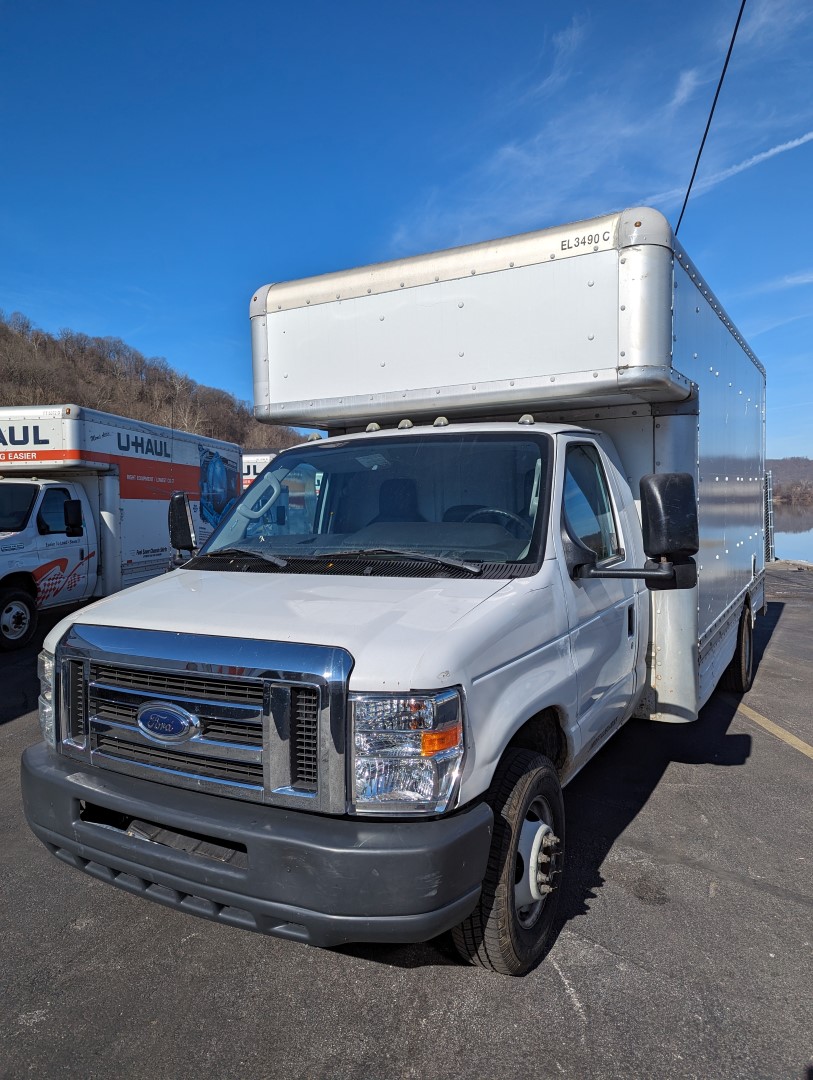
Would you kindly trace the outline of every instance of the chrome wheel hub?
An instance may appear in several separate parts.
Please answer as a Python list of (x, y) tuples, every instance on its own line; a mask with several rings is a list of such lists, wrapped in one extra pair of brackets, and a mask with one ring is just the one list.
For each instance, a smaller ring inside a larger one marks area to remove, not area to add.
[(24, 636), (30, 625), (30, 613), (26, 605), (18, 601), (12, 601), (5, 606), (0, 614), (0, 628), (4, 637), (8, 640), (17, 640)]
[(518, 920), (521, 926), (528, 929), (539, 919), (546, 897), (556, 888), (555, 876), (559, 873), (560, 842), (553, 832), (552, 823), (552, 812), (546, 800), (539, 798), (531, 803), (522, 824), (517, 851), (515, 877), (514, 900)]

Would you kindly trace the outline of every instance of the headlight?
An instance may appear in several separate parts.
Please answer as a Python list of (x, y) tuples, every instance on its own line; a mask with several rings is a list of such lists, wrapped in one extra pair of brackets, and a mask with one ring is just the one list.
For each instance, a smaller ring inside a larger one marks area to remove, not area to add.
[(353, 745), (352, 805), (357, 813), (441, 813), (447, 808), (456, 788), (464, 754), (462, 712), (460, 695), (455, 689), (432, 694), (398, 695), (351, 694), (349, 698)]
[(53, 748), (56, 747), (55, 713), (53, 689), (54, 673), (54, 656), (44, 650), (39, 654), (37, 671), (40, 684), (39, 709), (39, 721), (42, 735), (45, 742)]

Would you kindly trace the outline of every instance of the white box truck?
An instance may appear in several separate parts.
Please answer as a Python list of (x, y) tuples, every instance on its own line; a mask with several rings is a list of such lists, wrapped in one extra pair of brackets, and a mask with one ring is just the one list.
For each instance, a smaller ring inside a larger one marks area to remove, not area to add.
[[(167, 571), (171, 555), (166, 528), (167, 506), (173, 490), (184, 489), (192, 495), (191, 511), (198, 536), (207, 538), (240, 493), (240, 449), (229, 443), (71, 405), (0, 408), (0, 649), (22, 648), (34, 635), (38, 610), (99, 598)], [(65, 506), (74, 503), (76, 519), (71, 525), (66, 521)]]
[(243, 489), (247, 488), (257, 477), (262, 471), (274, 458), (276, 454), (270, 451), (261, 451), (245, 450), (242, 455), (242, 485)]
[[(256, 414), (265, 421), (328, 428), (330, 436), (284, 450), (247, 490), (215, 534), (181, 569), (62, 622), (47, 638), (40, 661), (42, 743), (26, 751), (22, 764), (25, 811), (32, 829), (60, 859), (120, 887), (188, 913), (311, 944), (423, 941), (449, 929), (463, 958), (501, 972), (520, 975), (535, 964), (549, 943), (565, 860), (563, 787), (632, 715), (668, 722), (692, 722), (721, 677), (739, 694), (752, 683), (752, 623), (764, 604), (763, 444), (765, 373), (657, 211), (638, 208), (582, 223), (258, 290), (251, 302)], [(173, 547), (193, 552), (183, 496), (170, 505)]]

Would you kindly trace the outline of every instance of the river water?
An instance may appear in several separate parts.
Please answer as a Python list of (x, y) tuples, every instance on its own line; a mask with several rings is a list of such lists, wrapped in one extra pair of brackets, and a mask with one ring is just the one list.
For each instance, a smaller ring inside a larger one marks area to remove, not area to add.
[(774, 528), (775, 554), (778, 559), (813, 561), (813, 507), (798, 507), (774, 506)]

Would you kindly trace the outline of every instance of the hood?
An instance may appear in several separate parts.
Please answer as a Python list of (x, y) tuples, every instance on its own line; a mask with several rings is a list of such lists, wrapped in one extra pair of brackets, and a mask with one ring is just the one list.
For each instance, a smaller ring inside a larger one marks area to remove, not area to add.
[(60, 623), (46, 639), (45, 647), (53, 652), (59, 638), (72, 623), (176, 632), (180, 634), (222, 636), (315, 644), (346, 649), (355, 658), (350, 688), (366, 690), (406, 690), (439, 687), (460, 681), (443, 640), (452, 628), (485, 602), (503, 592), (512, 593), (512, 582), (503, 580), (329, 577), (314, 575), (268, 575), (180, 569), (94, 603)]

